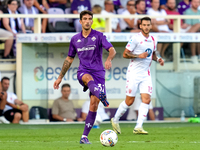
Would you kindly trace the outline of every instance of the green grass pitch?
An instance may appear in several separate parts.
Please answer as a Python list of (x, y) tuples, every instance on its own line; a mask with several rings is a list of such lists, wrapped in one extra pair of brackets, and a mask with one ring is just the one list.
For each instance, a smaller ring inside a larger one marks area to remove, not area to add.
[(121, 123), (120, 126), (121, 126), (122, 134), (118, 135), (118, 143), (113, 147), (106, 147), (102, 146), (99, 140), (101, 132), (107, 129), (111, 129), (111, 124), (101, 124), (100, 129), (92, 129), (89, 135), (89, 139), (92, 144), (90, 145), (86, 145), (78, 144), (83, 131), (84, 124), (76, 124), (48, 125), (8, 125), (0, 124), (0, 150), (74, 150), (78, 149), (83, 150), (99, 150), (103, 149), (124, 150), (188, 150), (200, 150), (200, 124), (184, 123), (144, 123), (144, 129), (148, 131), (150, 135), (133, 135), (132, 131), (135, 124), (127, 123)]

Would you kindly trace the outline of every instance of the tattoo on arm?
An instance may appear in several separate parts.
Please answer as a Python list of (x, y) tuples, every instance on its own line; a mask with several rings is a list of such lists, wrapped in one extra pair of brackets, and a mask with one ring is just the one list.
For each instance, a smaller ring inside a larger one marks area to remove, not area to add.
[(66, 59), (63, 64), (63, 66), (59, 76), (62, 78), (63, 78), (66, 72), (67, 72), (71, 65), (71, 62), (70, 62)]
[(124, 54), (128, 57), (125, 58), (138, 58), (140, 56), (137, 54), (133, 54), (129, 52), (127, 52)]

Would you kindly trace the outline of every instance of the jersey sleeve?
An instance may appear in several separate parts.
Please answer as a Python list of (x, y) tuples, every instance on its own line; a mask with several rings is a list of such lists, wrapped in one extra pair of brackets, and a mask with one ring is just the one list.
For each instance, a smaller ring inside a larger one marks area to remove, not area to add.
[(127, 48), (128, 50), (133, 52), (136, 47), (138, 43), (136, 39), (136, 37), (132, 37), (129, 41), (126, 46), (126, 50)]
[(74, 41), (72, 37), (69, 48), (68, 56), (74, 58), (76, 54), (76, 49), (74, 45), (74, 42), (72, 41)]
[(113, 46), (110, 42), (109, 43), (105, 35), (102, 34), (101, 37), (101, 43), (104, 49), (106, 49), (108, 51), (110, 47), (114, 47)]

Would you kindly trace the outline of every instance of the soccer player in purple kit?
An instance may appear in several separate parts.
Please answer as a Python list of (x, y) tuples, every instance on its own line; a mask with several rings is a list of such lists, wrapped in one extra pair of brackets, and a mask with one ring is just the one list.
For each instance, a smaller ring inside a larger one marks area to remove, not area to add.
[[(54, 83), (54, 89), (58, 89), (63, 77), (70, 67), (73, 61), (76, 54), (77, 53), (80, 61), (79, 68), (77, 72), (77, 77), (80, 83), (83, 87), (84, 93), (89, 87), (90, 93), (90, 107), (89, 112), (85, 121), (85, 126), (83, 134), (80, 141), (80, 144), (91, 144), (87, 137), (93, 125), (96, 117), (96, 113), (98, 106), (100, 100), (103, 103), (105, 107), (109, 106), (106, 96), (105, 81), (105, 69), (110, 69), (112, 65), (111, 61), (115, 57), (116, 52), (112, 44), (107, 41), (106, 37), (102, 33), (95, 30), (91, 29), (91, 26), (93, 22), (93, 15), (91, 11), (85, 10), (80, 13), (80, 23), (82, 26), (82, 32), (79, 33), (73, 36), (71, 40), (68, 55), (64, 62), (60, 75)], [(105, 63), (105, 68), (104, 70), (102, 57), (103, 49), (104, 47), (109, 53), (109, 54)]]

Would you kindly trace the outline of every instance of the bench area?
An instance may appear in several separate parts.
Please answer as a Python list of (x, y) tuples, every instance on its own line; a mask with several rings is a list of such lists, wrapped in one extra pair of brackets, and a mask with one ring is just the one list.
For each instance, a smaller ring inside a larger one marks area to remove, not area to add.
[[(52, 109), (50, 108), (47, 109), (39, 106), (33, 106), (30, 110), (29, 114), (30, 118), (30, 119), (34, 119), (35, 117), (35, 108), (38, 108), (40, 113), (40, 119), (49, 119), (49, 121), (50, 121), (54, 120), (52, 118)], [(157, 117), (155, 118), (158, 120), (162, 120), (164, 119), (163, 114), (163, 108), (158, 107), (154, 107), (156, 108), (153, 108), (154, 112)], [(118, 108), (107, 108), (105, 109), (106, 113), (110, 116), (110, 118), (114, 117), (115, 113), (117, 109)], [(126, 121), (127, 119), (126, 120), (129, 110), (127, 110), (125, 114), (119, 119), (122, 121)], [(75, 109), (76, 111), (78, 119), (80, 116), (81, 118), (81, 108), (77, 108)], [(148, 118), (147, 119), (148, 121)]]

